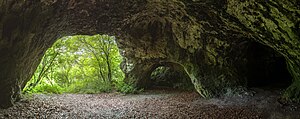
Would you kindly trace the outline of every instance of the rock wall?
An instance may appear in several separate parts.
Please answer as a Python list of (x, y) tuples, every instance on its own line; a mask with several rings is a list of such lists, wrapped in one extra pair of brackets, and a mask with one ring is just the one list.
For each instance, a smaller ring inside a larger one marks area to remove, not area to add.
[(163, 88), (161, 89), (168, 88), (184, 90), (190, 90), (194, 89), (193, 85), (188, 75), (183, 71), (179, 71), (171, 67), (170, 67), (162, 66), (164, 67), (159, 67), (156, 69), (151, 73), (150, 82), (147, 86), (146, 88), (153, 89), (159, 88), (158, 89)]
[(300, 64), (300, 42), (299, 38), (300, 34), (300, 6), (299, 1), (295, 0), (288, 0), (282, 1), (278, 0), (258, 1), (250, 0), (242, 2), (238, 2), (233, 0), (228, 0), (227, 9), (227, 13), (235, 17), (249, 30), (250, 30), (255, 38), (254, 40), (267, 46), (272, 48), (279, 53), (284, 56), (287, 62), (289, 71), (293, 77), (293, 82), (284, 95), (284, 97), (299, 101), (300, 95), (300, 72), (299, 68)]
[(299, 13), (299, 5), (296, 0), (286, 0), (283, 2), (279, 0), (256, 1), (252, 0), (244, 0), (240, 1), (230, 0), (225, 1), (215, 0), (124, 0), (71, 0), (67, 1), (61, 0), (26, 0), (22, 1), (10, 0), (2, 0), (0, 4), (0, 92), (2, 95), (0, 98), (0, 107), (3, 108), (10, 106), (17, 98), (20, 91), (32, 75), (43, 55), (46, 49), (50, 47), (59, 37), (77, 34), (83, 34), (90, 35), (100, 33), (118, 36), (118, 44), (124, 57), (124, 61), (121, 65), (123, 70), (126, 75), (126, 81), (131, 84), (138, 87), (145, 87), (150, 78), (151, 72), (159, 66), (166, 66), (181, 70), (186, 72), (192, 81), (199, 94), (204, 97), (210, 97), (221, 91), (223, 88), (241, 85), (246, 81), (247, 63), (246, 51), (252, 42), (257, 42), (273, 49), (284, 57), (288, 63), (289, 70), (294, 79), (292, 84), (287, 90), (284, 96), (291, 99), (299, 99), (300, 85), (300, 74)]

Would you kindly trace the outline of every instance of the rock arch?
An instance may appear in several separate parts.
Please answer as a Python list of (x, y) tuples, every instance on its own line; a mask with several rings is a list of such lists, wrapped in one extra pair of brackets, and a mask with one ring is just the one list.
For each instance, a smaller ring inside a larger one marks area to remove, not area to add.
[(299, 99), (300, 85), (300, 68), (299, 13), (300, 15), (299, 6), (295, 0), (289, 0), (283, 1), (277, 0), (263, 1), (257, 2), (253, 0), (240, 1), (230, 0), (221, 2), (216, 0), (166, 0), (162, 1), (152, 0), (74, 0), (67, 1), (63, 0), (26, 0), (22, 1), (10, 0), (2, 0), (0, 4), (0, 92), (2, 95), (0, 98), (0, 107), (3, 108), (10, 106), (17, 98), (20, 90), (30, 78), (37, 66), (47, 48), (51, 46), (56, 39), (63, 36), (77, 34), (91, 34), (102, 33), (117, 36), (119, 40), (117, 41), (122, 53), (126, 58), (123, 64), (130, 67), (122, 68), (126, 74), (126, 81), (131, 82), (136, 86), (143, 87), (145, 83), (141, 79), (143, 75), (148, 73), (158, 62), (175, 62), (181, 65), (188, 72), (197, 91), (204, 97), (209, 97), (213, 95), (224, 87), (229, 86), (239, 85), (241, 80), (245, 77), (244, 71), (246, 67), (245, 54), (247, 50), (247, 43), (255, 41), (266, 45), (272, 48), (286, 58), (290, 73), (293, 77), (293, 82), (284, 95), (288, 98)]

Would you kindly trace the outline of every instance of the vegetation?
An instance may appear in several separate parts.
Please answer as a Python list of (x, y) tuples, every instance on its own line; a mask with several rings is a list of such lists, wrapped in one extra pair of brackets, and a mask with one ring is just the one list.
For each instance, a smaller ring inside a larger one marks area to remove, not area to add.
[(27, 84), (23, 90), (23, 92), (28, 93), (91, 93), (108, 92), (114, 89), (126, 93), (132, 92), (136, 92), (137, 90), (131, 86), (123, 82), (124, 75), (119, 66), (119, 65), (122, 60), (117, 45), (115, 41), (115, 37), (111, 36), (103, 35), (86, 36), (80, 35), (75, 36), (70, 36), (64, 37), (58, 40), (52, 47), (48, 49), (43, 58), (32, 78)]

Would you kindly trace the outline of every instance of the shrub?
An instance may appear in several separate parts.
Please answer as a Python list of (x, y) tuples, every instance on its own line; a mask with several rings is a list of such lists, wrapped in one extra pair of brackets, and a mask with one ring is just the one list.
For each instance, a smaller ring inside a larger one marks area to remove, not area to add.
[(97, 80), (80, 80), (82, 81), (77, 81), (71, 84), (70, 86), (66, 87), (64, 92), (69, 93), (83, 93), (92, 94), (104, 92), (110, 92), (112, 90), (112, 86), (109, 83)]
[(143, 91), (143, 89), (139, 89), (135, 87), (131, 84), (128, 84), (123, 81), (117, 81), (115, 85), (117, 90), (118, 91), (125, 94), (130, 94), (131, 93), (135, 94)]
[(53, 84), (55, 85), (45, 84), (39, 84), (41, 85), (37, 85), (36, 87), (29, 91), (26, 92), (29, 93), (44, 93), (57, 94), (61, 94), (63, 89), (58, 85)]

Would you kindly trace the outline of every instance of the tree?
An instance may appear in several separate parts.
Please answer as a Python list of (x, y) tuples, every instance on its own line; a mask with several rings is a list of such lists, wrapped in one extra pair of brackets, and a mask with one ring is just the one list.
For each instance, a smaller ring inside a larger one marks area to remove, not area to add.
[[(75, 36), (70, 36), (64, 37), (58, 40), (46, 53), (39, 67), (31, 81), (28, 83), (27, 87), (31, 89), (40, 88), (38, 91), (43, 92), (43, 89), (51, 87), (61, 87), (66, 89), (72, 87), (76, 90), (80, 87), (85, 88), (98, 88), (98, 84), (103, 86), (102, 84), (106, 85), (110, 84), (107, 88), (111, 87), (114, 81), (123, 79), (124, 75), (119, 67), (122, 57), (120, 56), (118, 48), (114, 37), (106, 35), (100, 35), (88, 36), (79, 35)], [(43, 84), (38, 87), (35, 87), (39, 84)], [(97, 83), (93, 83), (94, 80)], [(46, 92), (51, 92), (51, 90)]]
[(55, 59), (56, 59), (59, 54), (59, 52), (55, 51), (55, 49), (54, 48), (50, 48), (45, 54), (41, 62), (31, 80), (24, 89), (25, 91), (29, 91), (36, 87), (40, 82), (42, 79), (42, 78), (46, 76), (48, 71), (50, 70), (48, 69), (51, 69), (54, 64)]
[[(108, 81), (111, 85), (112, 83), (112, 60), (116, 55), (118, 51), (113, 49), (117, 49), (116, 43), (115, 41), (115, 37), (108, 36), (108, 35), (96, 35), (88, 38), (84, 37), (79, 37), (81, 42), (86, 46), (87, 50), (91, 52), (96, 60), (101, 78), (105, 81)], [(106, 74), (103, 73), (107, 72), (106, 73)], [(104, 63), (106, 64), (103, 64)], [(105, 75), (107, 76), (104, 76)]]

